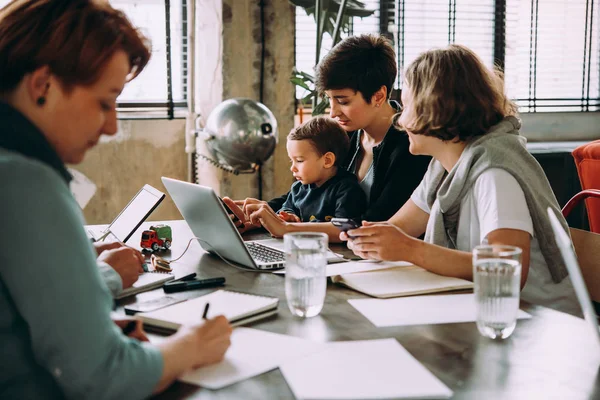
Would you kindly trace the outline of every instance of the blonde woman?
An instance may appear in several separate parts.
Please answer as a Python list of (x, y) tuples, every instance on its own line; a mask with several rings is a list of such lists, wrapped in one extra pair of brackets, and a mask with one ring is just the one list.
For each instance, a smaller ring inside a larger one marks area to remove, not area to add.
[[(501, 75), (487, 68), (475, 53), (463, 46), (454, 45), (421, 54), (406, 70), (402, 97), (404, 109), (397, 122), (408, 134), (411, 154), (431, 155), (433, 159), (422, 181), (410, 198), (386, 223), (364, 222), (362, 227), (348, 232), (353, 238), (341, 233), (341, 240), (348, 240), (348, 247), (361, 257), (380, 260), (406, 260), (441, 275), (472, 279), (471, 251), (477, 245), (485, 243), (511, 245), (522, 248), (522, 299), (574, 313), (577, 307), (571, 284), (552, 235), (546, 211), (549, 206), (559, 212), (557, 201), (542, 168), (527, 151), (524, 138), (519, 135), (520, 121), (516, 118), (517, 106), (505, 96)], [(425, 241), (415, 239), (425, 233)]]

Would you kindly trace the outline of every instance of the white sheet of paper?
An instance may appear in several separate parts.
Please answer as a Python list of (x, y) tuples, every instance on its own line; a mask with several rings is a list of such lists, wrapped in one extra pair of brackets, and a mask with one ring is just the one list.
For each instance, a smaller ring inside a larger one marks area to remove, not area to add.
[[(412, 264), (405, 262), (375, 262), (365, 260), (361, 261), (352, 261), (334, 264), (328, 264), (326, 268), (326, 276), (330, 277), (331, 276), (341, 275), (354, 273), (387, 269), (397, 267), (411, 266)], [(274, 271), (278, 274), (285, 274), (285, 270)]]
[[(410, 325), (417, 325), (472, 322), (476, 322), (475, 294), (455, 294), (453, 295), (433, 295), (386, 299), (352, 299), (347, 301), (360, 312), (377, 327), (384, 327)], [(521, 319), (531, 318), (531, 315), (519, 309), (517, 317)]]
[(283, 364), (280, 368), (296, 399), (371, 399), (396, 398), (448, 398), (454, 393), (419, 362), (394, 339), (371, 340), (327, 343), (327, 348), (297, 360)]
[(186, 373), (178, 379), (183, 382), (194, 384), (211, 389), (219, 389), (269, 371), (276, 368), (284, 362), (305, 356), (323, 348), (324, 344), (286, 335), (279, 334), (248, 328), (235, 328), (232, 334), (231, 346), (228, 350), (223, 361), (217, 364), (197, 369)]

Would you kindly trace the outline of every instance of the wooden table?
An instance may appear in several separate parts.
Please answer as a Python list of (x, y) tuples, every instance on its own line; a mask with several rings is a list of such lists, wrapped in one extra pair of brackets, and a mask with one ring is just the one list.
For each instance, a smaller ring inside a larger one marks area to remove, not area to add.
[[(357, 292), (329, 283), (324, 307), (320, 315), (309, 319), (300, 319), (292, 316), (287, 308), (283, 276), (238, 270), (202, 250), (195, 239), (185, 256), (172, 266), (177, 276), (196, 271), (201, 278), (223, 276), (227, 279), (226, 289), (276, 297), (280, 299), (278, 316), (253, 324), (253, 328), (320, 341), (340, 341), (382, 338), (394, 338), (441, 380), (454, 391), (454, 399), (600, 399), (600, 380), (599, 376), (600, 352), (595, 346), (594, 339), (583, 320), (542, 307), (521, 304), (523, 308), (534, 316), (530, 320), (519, 320), (516, 330), (508, 340), (494, 341), (480, 336), (474, 323), (377, 328), (349, 304), (346, 300), (368, 297)], [(156, 399), (294, 399), (293, 395), (278, 369), (217, 391), (210, 390), (187, 384), (176, 383)], [(192, 235), (185, 221), (166, 221), (172, 226), (174, 239), (171, 255), (178, 258)], [(122, 300), (118, 309), (122, 312), (122, 305), (147, 300), (164, 295), (162, 288)], [(208, 293), (215, 289), (176, 293), (172, 296), (191, 298)], [(141, 228), (130, 241), (135, 247), (141, 235)]]

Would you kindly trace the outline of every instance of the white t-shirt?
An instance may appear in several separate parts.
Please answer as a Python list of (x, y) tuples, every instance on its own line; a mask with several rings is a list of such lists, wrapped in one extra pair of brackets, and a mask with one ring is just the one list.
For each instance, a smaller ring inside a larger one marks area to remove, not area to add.
[[(479, 244), (487, 244), (487, 235), (491, 232), (498, 229), (514, 229), (528, 232), (532, 237), (531, 243), (529, 272), (526, 284), (521, 293), (521, 298), (531, 303), (540, 305), (577, 315), (582, 315), (569, 276), (556, 285), (553, 281), (537, 240), (534, 234), (533, 224), (524, 193), (516, 179), (509, 173), (503, 169), (493, 168), (486, 171), (480, 175), (470, 191), (466, 194), (461, 203), (457, 232), (457, 250), (470, 251)], [(431, 213), (427, 205), (424, 185), (420, 184), (410, 197), (416, 205), (426, 212)]]

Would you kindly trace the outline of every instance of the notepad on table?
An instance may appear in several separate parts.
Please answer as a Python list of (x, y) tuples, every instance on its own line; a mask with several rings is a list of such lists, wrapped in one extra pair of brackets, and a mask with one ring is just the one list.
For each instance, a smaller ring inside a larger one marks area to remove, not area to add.
[(469, 289), (473, 289), (473, 283), (469, 281), (457, 278), (447, 277), (435, 274), (413, 265), (402, 266), (380, 270), (339, 275), (331, 277), (333, 282), (342, 284), (348, 287), (371, 296), (379, 298), (386, 298), (424, 294)]
[(218, 290), (209, 294), (151, 312), (137, 314), (146, 327), (173, 331), (184, 325), (196, 325), (201, 324), (203, 320), (202, 316), (206, 303), (210, 304), (207, 319), (223, 314), (234, 327), (276, 314), (279, 300), (278, 298), (267, 297), (223, 290)]
[(138, 280), (134, 283), (132, 287), (123, 290), (119, 295), (114, 298), (120, 299), (128, 296), (147, 291), (160, 287), (166, 282), (174, 279), (174, 275), (170, 273), (166, 273), (158, 272), (151, 271), (140, 274)]

